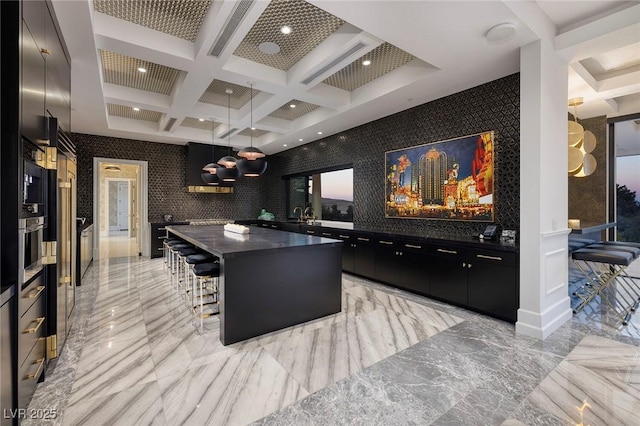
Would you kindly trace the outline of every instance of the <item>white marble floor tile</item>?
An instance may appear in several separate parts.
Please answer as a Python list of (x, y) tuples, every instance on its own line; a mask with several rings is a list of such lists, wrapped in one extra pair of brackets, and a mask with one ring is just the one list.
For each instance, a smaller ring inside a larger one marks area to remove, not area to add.
[(171, 425), (183, 424), (190, 425), (242, 425), (255, 421), (308, 395), (306, 391), (262, 348), (229, 356), (222, 353), (218, 360), (183, 373), (160, 379), (159, 382), (167, 423)]
[[(636, 347), (593, 336), (585, 339), (543, 380), (527, 399), (527, 402), (537, 409), (548, 413), (566, 422), (596, 425), (633, 425), (638, 424), (640, 409), (640, 390), (637, 386), (637, 374), (640, 358)], [(607, 359), (604, 359), (602, 349), (609, 347)]]
[(69, 405), (64, 412), (63, 425), (95, 425), (128, 426), (156, 425), (162, 426), (167, 424), (163, 412), (162, 400), (157, 382), (153, 381), (128, 388), (122, 391), (105, 396), (86, 400), (81, 399)]
[(129, 340), (97, 343), (85, 347), (82, 352), (75, 377), (70, 398), (70, 404), (119, 392), (132, 386), (155, 380), (156, 378), (148, 340), (146, 337)]

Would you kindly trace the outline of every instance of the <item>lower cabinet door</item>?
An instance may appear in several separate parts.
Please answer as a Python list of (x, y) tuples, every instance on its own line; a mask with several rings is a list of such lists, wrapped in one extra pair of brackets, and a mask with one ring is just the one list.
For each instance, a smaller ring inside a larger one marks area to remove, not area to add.
[(45, 357), (45, 346), (46, 338), (40, 337), (20, 367), (18, 375), (18, 408), (26, 408), (31, 399), (32, 396), (35, 391), (36, 385), (44, 369)]
[(447, 302), (460, 305), (467, 305), (467, 271), (466, 262), (463, 254), (456, 249), (442, 249), (449, 251), (441, 253), (443, 255), (430, 255), (429, 263), (431, 266), (429, 271), (430, 275), (430, 288), (431, 296)]
[[(518, 298), (518, 291), (519, 281), (516, 268), (512, 266), (501, 265), (499, 261), (478, 261), (476, 258), (471, 264), (469, 269), (468, 300), (469, 306), (495, 317), (512, 322), (517, 321), (517, 310), (519, 305)], [(494, 256), (500, 258), (503, 256)]]
[(399, 265), (401, 260), (398, 249), (394, 243), (390, 241), (383, 240), (378, 242), (378, 246), (375, 249), (375, 279), (382, 282), (395, 286), (399, 285), (400, 281), (399, 273), (400, 269)]
[(354, 251), (354, 273), (369, 278), (375, 279), (375, 247), (369, 237), (356, 237)]
[(430, 267), (427, 262), (427, 258), (425, 254), (421, 252), (416, 252), (404, 249), (399, 252), (403, 254), (399, 256), (399, 280), (398, 287), (418, 293), (427, 296), (431, 295), (430, 286)]

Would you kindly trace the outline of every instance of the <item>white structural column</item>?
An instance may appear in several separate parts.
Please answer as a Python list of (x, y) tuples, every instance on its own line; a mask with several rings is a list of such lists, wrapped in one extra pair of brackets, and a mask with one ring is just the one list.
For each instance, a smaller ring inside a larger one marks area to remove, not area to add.
[(568, 294), (568, 276), (567, 237), (570, 231), (567, 225), (568, 210), (567, 143), (567, 124), (568, 64), (555, 53), (552, 43), (547, 40), (538, 40), (521, 48), (520, 162), (520, 303), (516, 332), (544, 339), (572, 316)]

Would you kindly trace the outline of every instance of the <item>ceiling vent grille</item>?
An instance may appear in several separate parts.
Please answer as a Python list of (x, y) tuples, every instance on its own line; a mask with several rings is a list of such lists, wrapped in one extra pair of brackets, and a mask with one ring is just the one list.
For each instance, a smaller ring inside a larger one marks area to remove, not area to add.
[(237, 3), (235, 8), (220, 34), (216, 40), (209, 54), (210, 56), (219, 57), (222, 52), (240, 24), (242, 20), (255, 0), (242, 0)]
[(171, 129), (176, 122), (178, 120), (175, 118), (169, 118), (166, 125), (164, 127), (164, 131), (171, 131)]
[(346, 59), (346, 58), (367, 46), (363, 43), (359, 42), (355, 45), (353, 47), (331, 61), (311, 75), (302, 81), (303, 84), (308, 84), (326, 72), (330, 69)]
[(238, 130), (238, 128), (233, 128), (223, 134), (218, 137), (221, 139), (223, 139), (229, 136)]

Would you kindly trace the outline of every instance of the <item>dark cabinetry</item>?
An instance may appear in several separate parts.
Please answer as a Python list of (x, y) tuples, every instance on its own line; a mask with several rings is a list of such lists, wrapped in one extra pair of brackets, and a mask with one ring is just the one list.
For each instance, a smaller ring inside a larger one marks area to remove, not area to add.
[[(28, 139), (34, 143), (42, 143), (46, 138), (47, 132), (45, 128), (44, 118), (45, 104), (45, 61), (38, 45), (27, 24), (23, 21), (22, 28), (22, 86), (21, 95), (22, 99), (21, 108), (21, 126), (22, 136)], [(23, 2), (26, 3), (40, 3), (44, 5), (44, 2)]]
[(468, 259), (468, 304), (485, 313), (512, 322), (517, 321), (518, 293), (518, 282), (517, 257), (515, 253), (507, 253), (495, 251), (482, 250), (470, 252)]
[(46, 319), (43, 293), (45, 289), (44, 274), (40, 274), (33, 279), (21, 292), (19, 296), (20, 314), (18, 329), (18, 376), (17, 380), (18, 390), (18, 408), (26, 408), (35, 389), (37, 383), (43, 373), (45, 362), (45, 350), (44, 323)]
[[(257, 221), (237, 222), (245, 224), (342, 240), (342, 270), (391, 285), (409, 291), (480, 312), (508, 321), (515, 322), (517, 318), (519, 287), (518, 253), (508, 249), (500, 250), (500, 245), (491, 243), (465, 242), (412, 237), (403, 237), (389, 234), (337, 229), (296, 223)], [(489, 248), (482, 248), (486, 244)]]
[(177, 225), (188, 225), (190, 222), (163, 222), (159, 223), (150, 223), (151, 230), (150, 235), (150, 257), (154, 258), (163, 257), (163, 243), (167, 235), (166, 226)]
[(437, 244), (439, 245), (428, 246), (428, 262), (430, 265), (430, 284), (431, 296), (438, 299), (460, 305), (467, 305), (467, 270), (466, 253), (463, 248)]

